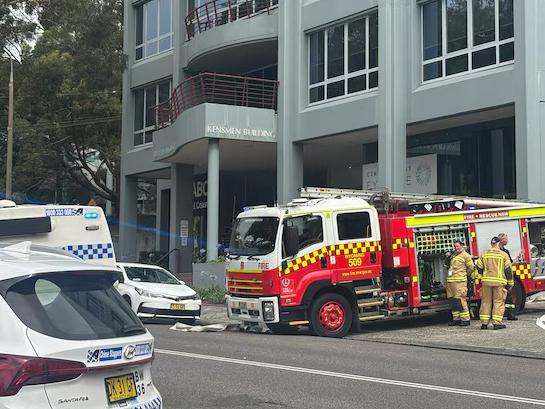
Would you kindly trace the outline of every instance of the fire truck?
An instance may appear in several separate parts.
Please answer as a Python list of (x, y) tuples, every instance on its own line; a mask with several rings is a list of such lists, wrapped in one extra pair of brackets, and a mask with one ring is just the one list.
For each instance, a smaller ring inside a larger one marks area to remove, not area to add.
[[(511, 254), (522, 254), (513, 267), (515, 282), (512, 296), (517, 309), (522, 311), (527, 296), (545, 290), (545, 205), (541, 204), (504, 200), (405, 194), (326, 188), (302, 188), (301, 197), (281, 206), (257, 206), (245, 209), (234, 221), (226, 269), (228, 316), (242, 321), (266, 324), (273, 333), (294, 333), (299, 326), (308, 325), (313, 333), (322, 336), (343, 337), (351, 330), (360, 330), (360, 323), (450, 309), (446, 293), (449, 253), (455, 240), (462, 240), (471, 256), (477, 257), (490, 246), (491, 237), (507, 232), (509, 239), (507, 247)], [(471, 302), (475, 311), (479, 300), (480, 276), (475, 272)]]

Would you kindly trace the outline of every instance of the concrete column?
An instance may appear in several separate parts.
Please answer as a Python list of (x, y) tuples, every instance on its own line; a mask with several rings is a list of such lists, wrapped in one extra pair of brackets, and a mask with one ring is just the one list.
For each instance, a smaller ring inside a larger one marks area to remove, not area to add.
[[(302, 53), (300, 47), (305, 45), (305, 34), (299, 31), (300, 2), (291, 0), (279, 0), (279, 6), (278, 23), (279, 27), (278, 50), (278, 72), (279, 84), (278, 107), (277, 163), (277, 179), (278, 203), (284, 203), (298, 196), (298, 190), (303, 184), (303, 145), (292, 143), (292, 136), (298, 134), (298, 125), (296, 115), (299, 110), (298, 99), (294, 97), (294, 91), (300, 89), (299, 77), (296, 73), (301, 72), (300, 57)], [(305, 67), (307, 62), (305, 57)]]
[(170, 213), (170, 180), (157, 179), (156, 184), (156, 251), (168, 251), (168, 234), (170, 227), (168, 221)]
[(378, 127), (378, 188), (386, 188), (398, 192), (403, 192), (406, 188), (406, 135), (408, 79), (412, 62), (407, 41), (410, 37), (410, 0), (379, 0), (379, 85), (378, 110), (379, 114)]
[(211, 261), (218, 258), (218, 244), (219, 222), (219, 163), (220, 159), (219, 140), (210, 138), (208, 142), (208, 162), (207, 185), (207, 261)]
[(122, 176), (121, 178), (120, 213), (119, 231), (120, 239), (119, 250), (120, 254), (117, 254), (117, 258), (122, 261), (130, 261), (134, 262), (138, 260), (136, 251), (137, 223), (137, 178), (129, 176)]
[[(175, 273), (187, 273), (192, 272), (192, 252), (193, 248), (192, 235), (193, 209), (193, 167), (190, 165), (178, 164), (171, 164), (171, 171), (170, 213), (170, 250), (176, 248), (179, 250), (171, 253), (169, 261), (170, 270)], [(187, 226), (189, 237), (185, 241), (181, 236), (181, 226), (183, 222), (187, 222)]]
[(543, 160), (545, 156), (545, 142), (541, 139), (545, 132), (545, 48), (542, 43), (545, 36), (545, 3), (541, 0), (514, 1), (515, 59), (515, 117), (516, 185), (518, 198), (540, 201), (545, 201), (545, 167)]

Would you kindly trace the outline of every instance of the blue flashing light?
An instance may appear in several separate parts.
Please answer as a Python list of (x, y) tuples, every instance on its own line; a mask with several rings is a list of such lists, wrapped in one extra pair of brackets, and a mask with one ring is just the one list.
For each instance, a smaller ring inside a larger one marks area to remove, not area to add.
[(84, 218), (87, 219), (97, 219), (99, 218), (99, 214), (95, 212), (91, 212), (89, 213), (85, 213)]
[(469, 208), (468, 206), (468, 210), (474, 210), (478, 209), (474, 206), (470, 206)]

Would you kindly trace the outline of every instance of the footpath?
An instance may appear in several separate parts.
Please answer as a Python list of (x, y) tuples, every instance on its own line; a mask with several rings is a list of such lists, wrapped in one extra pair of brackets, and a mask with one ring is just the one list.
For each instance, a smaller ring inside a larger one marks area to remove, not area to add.
[[(450, 349), (502, 355), (532, 358), (545, 360), (545, 330), (536, 324), (536, 320), (545, 315), (545, 300), (527, 303), (524, 312), (518, 316), (519, 321), (505, 321), (507, 328), (503, 330), (481, 330), (479, 321), (472, 321), (470, 327), (448, 327), (449, 314), (435, 314), (369, 323), (361, 325), (361, 333), (351, 334), (345, 338), (352, 341), (421, 346), (431, 348)], [(224, 305), (204, 305), (201, 318), (197, 325), (204, 325), (229, 322)], [(301, 335), (308, 334), (308, 331), (301, 331)]]

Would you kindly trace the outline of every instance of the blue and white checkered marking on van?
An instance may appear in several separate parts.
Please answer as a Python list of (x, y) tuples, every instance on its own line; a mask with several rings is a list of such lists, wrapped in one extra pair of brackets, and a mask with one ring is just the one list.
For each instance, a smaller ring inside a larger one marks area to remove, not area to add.
[(96, 243), (98, 244), (68, 245), (64, 249), (70, 252), (84, 260), (105, 259), (112, 259), (114, 256), (113, 243)]

